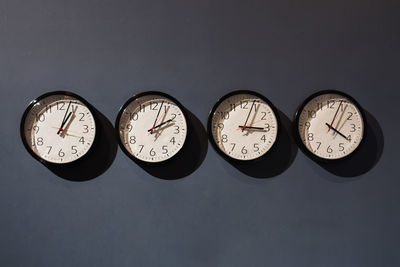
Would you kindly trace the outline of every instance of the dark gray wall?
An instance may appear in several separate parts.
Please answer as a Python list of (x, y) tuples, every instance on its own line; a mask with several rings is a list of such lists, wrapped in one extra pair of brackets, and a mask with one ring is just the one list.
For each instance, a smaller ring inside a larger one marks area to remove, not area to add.
[[(375, 266), (400, 266), (399, 239), (400, 235), (398, 157), (400, 60), (400, 6), (398, 1), (187, 1), (54, 1), (31, 1), (1, 0), (0, 5), (0, 131), (0, 266)], [(319, 89), (336, 88), (352, 94), (368, 112), (369, 131), (368, 146), (353, 167), (345, 166), (327, 167), (313, 162), (301, 152), (287, 147), (275, 159), (285, 161), (281, 168), (271, 173), (266, 165), (267, 179), (255, 179), (256, 174), (224, 161), (209, 144), (205, 159), (190, 175), (174, 180), (159, 179), (127, 158), (120, 149), (111, 165), (102, 175), (85, 182), (75, 182), (61, 178), (31, 157), (22, 145), (19, 134), (21, 116), (29, 101), (45, 92), (57, 89), (71, 90), (87, 99), (113, 124), (119, 108), (127, 98), (139, 91), (160, 90), (173, 95), (205, 125), (209, 110), (219, 97), (235, 88), (249, 88), (263, 93), (291, 120), (302, 99)]]

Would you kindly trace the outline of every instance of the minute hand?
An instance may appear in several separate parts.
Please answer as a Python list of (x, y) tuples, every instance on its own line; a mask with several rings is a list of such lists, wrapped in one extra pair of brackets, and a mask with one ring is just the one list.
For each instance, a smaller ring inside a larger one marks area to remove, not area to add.
[(61, 134), (59, 133), (61, 132), (63, 127), (65, 124), (65, 123), (68, 119), (67, 115), (68, 113), (68, 111), (70, 107), (72, 101), (70, 101), (68, 105), (67, 109), (65, 113), (60, 127), (57, 133), (57, 134)]
[(328, 133), (330, 129), (333, 128), (332, 126), (337, 115), (341, 105), (342, 105), (343, 100), (341, 100), (339, 105), (337, 109), (330, 125), (327, 126), (329, 126)]
[(327, 126), (334, 131), (344, 138), (348, 141), (350, 141), (346, 136), (333, 127), (327, 123), (326, 124)]
[(243, 129), (242, 127), (242, 133), (246, 127), (247, 129), (247, 126), (246, 126), (252, 110), (254, 105), (255, 105), (256, 100), (254, 100), (252, 104), (249, 112), (245, 122), (244, 125)]

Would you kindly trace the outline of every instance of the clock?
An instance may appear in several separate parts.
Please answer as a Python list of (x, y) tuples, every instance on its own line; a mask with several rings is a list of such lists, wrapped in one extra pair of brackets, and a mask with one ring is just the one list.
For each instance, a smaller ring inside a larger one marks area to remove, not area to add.
[(47, 164), (68, 164), (76, 161), (88, 154), (94, 144), (96, 137), (96, 119), (91, 105), (81, 97), (70, 92), (60, 91), (55, 91), (40, 96), (31, 102), (25, 111), (22, 118), (20, 128), (20, 132), (23, 143), (30, 154), (41, 162)]
[(303, 150), (314, 159), (321, 160), (332, 161), (348, 157), (357, 150), (363, 139), (365, 130), (363, 112), (361, 107), (354, 98), (342, 92), (335, 90), (324, 90), (316, 93), (307, 98), (300, 107), (297, 112), (295, 118), (295, 134), (300, 145)]
[(260, 94), (249, 90), (238, 90), (230, 93), (224, 96), (215, 104), (210, 113), (208, 121), (208, 126), (209, 138), (214, 147), (220, 154), (228, 159), (240, 161), (247, 161), (259, 159), (271, 150), (278, 136), (279, 122), (276, 109), (273, 105), (267, 98)]
[(148, 163), (158, 163), (166, 161), (174, 157), (181, 149), (184, 146), (187, 134), (187, 123), (184, 108), (176, 99), (162, 92), (151, 91), (138, 94), (129, 99), (121, 108), (116, 119), (115, 126), (121, 149), (132, 159)]

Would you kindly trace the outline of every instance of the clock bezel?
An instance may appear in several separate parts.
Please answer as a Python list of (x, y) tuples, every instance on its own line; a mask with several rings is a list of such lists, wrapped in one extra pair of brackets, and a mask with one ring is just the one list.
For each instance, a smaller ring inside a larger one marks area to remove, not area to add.
[[(184, 146), (185, 146), (190, 129), (189, 128), (188, 115), (185, 108), (177, 99), (166, 93), (158, 91), (145, 91), (136, 94), (129, 98), (120, 108), (115, 121), (115, 131), (118, 142), (121, 149), (129, 158), (137, 163), (143, 164), (154, 165), (163, 164), (175, 158), (181, 153)], [(145, 161), (140, 159), (136, 157), (127, 150), (124, 145), (119, 133), (120, 127), (120, 120), (124, 111), (127, 107), (131, 103), (135, 100), (141, 97), (147, 96), (149, 95), (157, 95), (168, 99), (179, 107), (185, 119), (186, 125), (186, 132), (184, 141), (178, 151), (171, 157), (161, 161), (153, 162)]]
[[(255, 162), (260, 161), (270, 154), (270, 153), (275, 147), (279, 137), (280, 136), (281, 126), (278, 110), (267, 97), (255, 91), (244, 89), (238, 89), (240, 90), (235, 90), (228, 93), (219, 98), (210, 111), (208, 117), (207, 125), (207, 129), (208, 137), (214, 149), (221, 156), (227, 160), (232, 162), (241, 164)], [(212, 133), (212, 121), (215, 112), (222, 102), (231, 97), (240, 94), (247, 94), (252, 95), (259, 98), (269, 105), (274, 114), (277, 122), (277, 126), (276, 137), (273, 144), (267, 152), (263, 154), (256, 158), (243, 160), (234, 158), (225, 153), (220, 149), (215, 140)]]
[[(98, 125), (99, 125), (97, 116), (93, 106), (86, 100), (82, 97), (70, 91), (65, 91), (60, 90), (56, 91), (53, 91), (45, 93), (34, 99), (29, 103), (22, 116), (20, 126), (20, 135), (25, 148), (34, 158), (40, 162), (45, 165), (52, 166), (65, 166), (75, 164), (89, 157), (93, 150), (98, 138)], [(63, 95), (72, 97), (76, 99), (82, 103), (88, 108), (92, 115), (94, 120), (95, 128), (95, 135), (92, 143), (86, 153), (80, 157), (72, 161), (68, 162), (52, 162), (45, 159), (36, 154), (29, 145), (25, 137), (25, 122), (26, 118), (33, 107), (35, 105), (41, 100), (50, 96), (54, 96), (55, 95)]]
[[(310, 158), (316, 161), (327, 163), (338, 162), (343, 161), (350, 158), (358, 151), (364, 142), (366, 130), (365, 112), (359, 103), (351, 96), (345, 92), (334, 89), (328, 89), (324, 90), (320, 90), (314, 93), (309, 96), (301, 103), (297, 109), (294, 117), (293, 128), (295, 140), (300, 149)], [(300, 115), (305, 106), (313, 99), (324, 94), (336, 94), (344, 97), (348, 99), (352, 104), (356, 106), (361, 116), (362, 120), (362, 124), (363, 130), (361, 140), (356, 148), (351, 152), (345, 156), (337, 159), (333, 158), (330, 159), (321, 157), (311, 152), (302, 141), (298, 128)]]

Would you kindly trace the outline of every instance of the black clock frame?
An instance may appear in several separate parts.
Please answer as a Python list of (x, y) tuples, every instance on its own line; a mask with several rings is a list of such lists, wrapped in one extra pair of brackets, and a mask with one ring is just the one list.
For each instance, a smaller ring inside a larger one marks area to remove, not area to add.
[[(231, 162), (241, 164), (246, 164), (246, 163), (250, 164), (253, 162), (257, 162), (263, 160), (275, 147), (279, 137), (281, 129), (281, 124), (277, 108), (273, 105), (271, 101), (263, 95), (257, 92), (250, 90), (241, 89), (239, 90), (235, 90), (230, 92), (219, 98), (212, 108), (209, 113), (207, 124), (207, 129), (208, 137), (214, 149), (221, 156), (225, 159)], [(214, 114), (216, 110), (222, 102), (228, 98), (239, 94), (247, 94), (252, 95), (261, 99), (269, 105), (274, 114), (277, 121), (277, 133), (275, 141), (267, 152), (259, 157), (252, 159), (246, 160), (242, 160), (236, 159), (228, 155), (221, 150), (216, 143), (212, 134), (212, 119)]]
[[(69, 91), (52, 91), (41, 95), (30, 102), (24, 112), (21, 119), (20, 128), (20, 135), (25, 148), (34, 158), (43, 164), (49, 166), (69, 166), (77, 163), (89, 157), (93, 150), (97, 142), (98, 138), (98, 119), (96, 115), (96, 111), (92, 105), (82, 97), (76, 94)], [(83, 155), (79, 158), (70, 162), (62, 163), (57, 163), (48, 161), (42, 158), (33, 151), (26, 140), (25, 135), (25, 121), (30, 111), (33, 107), (35, 105), (43, 99), (55, 95), (63, 95), (72, 97), (83, 103), (89, 110), (92, 114), (94, 121), (96, 129), (95, 137), (88, 151)]]
[[(117, 116), (115, 122), (115, 131), (118, 142), (121, 149), (130, 159), (139, 164), (144, 164), (152, 166), (164, 164), (177, 157), (181, 152), (186, 143), (186, 140), (188, 136), (190, 129), (188, 118), (188, 115), (184, 106), (176, 99), (170, 95), (166, 93), (158, 91), (146, 91), (134, 95), (127, 100), (120, 108)], [(144, 161), (136, 157), (129, 152), (125, 147), (120, 137), (119, 131), (120, 129), (120, 120), (122, 115), (124, 111), (130, 103), (137, 99), (141, 97), (147, 96), (152, 95), (164, 97), (175, 103), (181, 110), (186, 122), (186, 127), (187, 129), (185, 139), (182, 145), (176, 154), (169, 158), (165, 160), (157, 162), (150, 162)]]
[[(359, 103), (351, 96), (339, 90), (330, 89), (328, 90), (321, 90), (314, 93), (308, 97), (301, 103), (296, 112), (294, 117), (293, 128), (294, 139), (301, 150), (310, 158), (315, 161), (326, 163), (340, 162), (351, 158), (360, 148), (364, 142), (366, 128), (365, 113), (363, 109)], [(362, 118), (362, 122), (363, 132), (361, 140), (357, 147), (349, 154), (341, 158), (337, 159), (329, 159), (320, 157), (311, 152), (305, 145), (301, 139), (298, 128), (299, 120), (300, 115), (305, 106), (314, 98), (326, 94), (336, 94), (344, 97), (350, 101), (350, 102), (356, 106), (359, 111)]]

